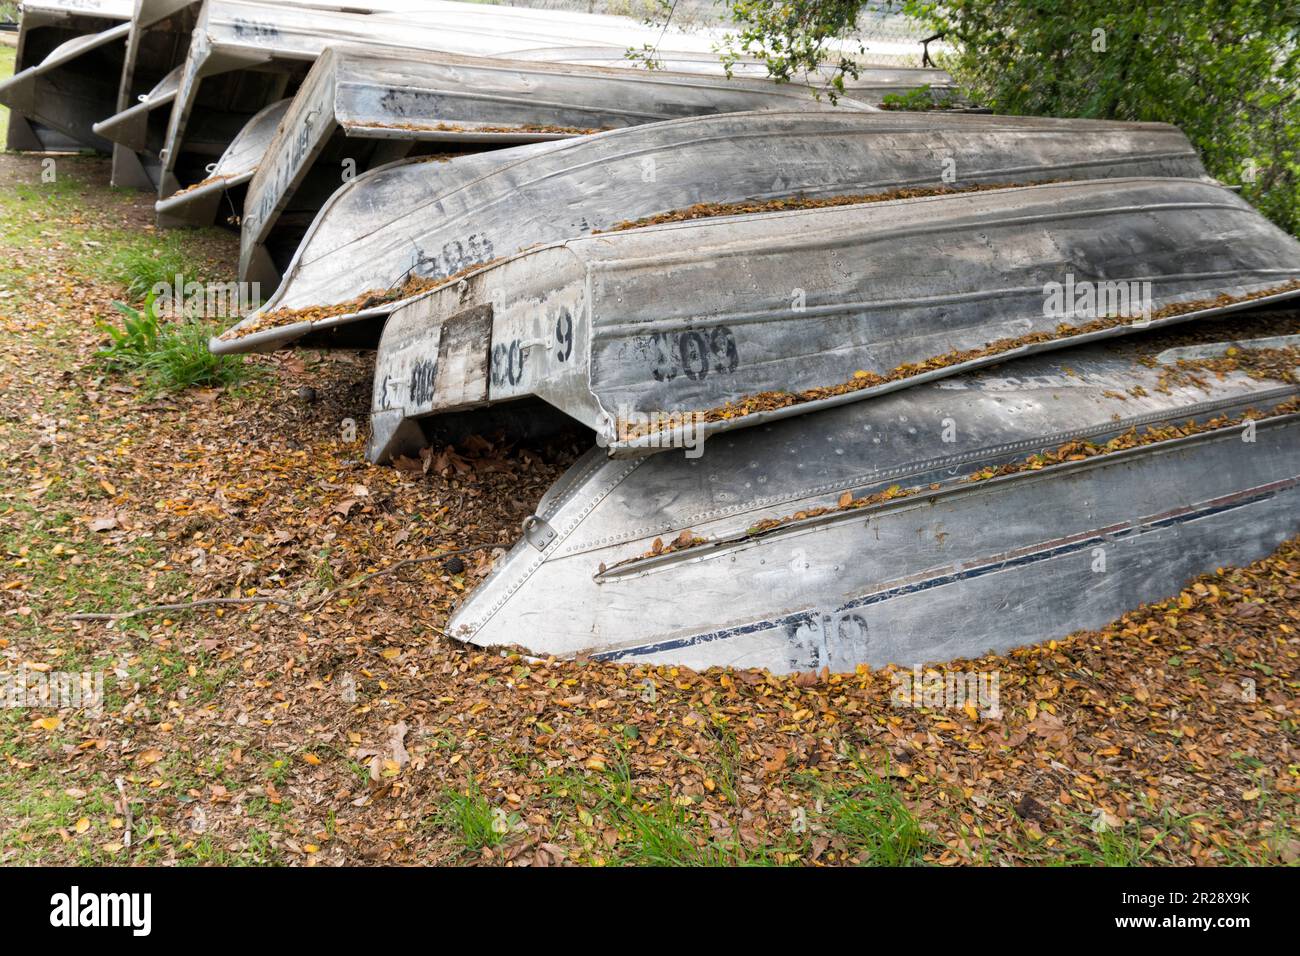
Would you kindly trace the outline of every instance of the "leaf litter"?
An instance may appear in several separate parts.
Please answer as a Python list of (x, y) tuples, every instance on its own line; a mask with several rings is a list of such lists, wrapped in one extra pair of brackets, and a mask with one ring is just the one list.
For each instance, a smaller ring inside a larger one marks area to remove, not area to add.
[[(370, 357), (306, 352), (250, 358), (262, 374), (243, 390), (149, 398), (141, 384), (97, 369), (95, 321), (122, 292), (83, 272), (72, 244), (10, 245), (4, 251), (23, 278), (0, 310), (0, 452), (10, 464), (0, 495), (0, 651), (6, 668), (106, 671), (103, 714), (72, 709), (7, 716), (0, 802), (0, 860), (29, 862), (558, 865), (633, 862), (757, 862), (815, 865), (892, 861), (961, 864), (1109, 861), (1126, 846), (1139, 862), (1210, 864), (1297, 860), (1296, 658), (1300, 650), (1300, 540), (1246, 569), (1223, 569), (1098, 631), (936, 669), (998, 673), (1001, 716), (955, 708), (897, 706), (893, 668), (791, 675), (530, 659), (468, 648), (441, 636), (450, 608), (491, 570), (491, 548), (370, 578), (308, 613), (270, 605), (207, 608), (108, 623), (70, 621), (76, 610), (111, 612), (207, 597), (280, 597), (297, 605), (401, 561), (485, 543), (511, 546), (522, 518), (586, 443), (577, 436), (528, 446), (485, 435), (380, 469), (364, 464), (361, 438), (344, 441), (343, 419), (365, 421)], [(103, 161), (69, 163), (90, 184), (76, 207), (31, 207), (53, 237), (74, 224), (109, 230), (148, 216), (145, 199), (110, 193)], [(0, 166), (5, 184), (40, 181), (38, 160), (8, 155)], [(906, 824), (907, 844), (881, 843), (864, 824), (878, 818)], [(193, 241), (229, 268), (235, 241), (203, 234)], [(308, 405), (291, 397), (307, 385), (318, 398)]]

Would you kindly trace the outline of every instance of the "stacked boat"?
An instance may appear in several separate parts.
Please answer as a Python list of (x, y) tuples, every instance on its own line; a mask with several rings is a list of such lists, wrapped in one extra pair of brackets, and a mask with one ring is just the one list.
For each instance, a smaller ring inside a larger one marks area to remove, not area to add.
[[(1055, 638), (1177, 593), (1192, 576), (1257, 559), (1300, 530), (1300, 311), (1300, 245), (1206, 173), (1183, 133), (1168, 125), (999, 116), (972, 110), (881, 110), (886, 91), (945, 86), (938, 71), (867, 67), (834, 106), (763, 78), (755, 62), (724, 76), (699, 37), (660, 52), (670, 70), (637, 71), (618, 53), (643, 39), (635, 24), (574, 15), (438, 3), (365, 9), (217, 0), (196, 4), (139, 0), (131, 17), (22, 71), (0, 93), (65, 79), (80, 49), (123, 44), (120, 94), (89, 135), (113, 142), (115, 173), (159, 189), (162, 224), (209, 224), (230, 210), (241, 231), (240, 279), (261, 283), (267, 301), (211, 342), (213, 352), (239, 353), (295, 347), (375, 349), (370, 458), (380, 463), (489, 426), (526, 435), (566, 422), (587, 428), (593, 447), (538, 504), (515, 546), (455, 613), (449, 633), (477, 645), (609, 660), (797, 670), (925, 663)], [(86, 131), (51, 102), (10, 130), (46, 147)]]

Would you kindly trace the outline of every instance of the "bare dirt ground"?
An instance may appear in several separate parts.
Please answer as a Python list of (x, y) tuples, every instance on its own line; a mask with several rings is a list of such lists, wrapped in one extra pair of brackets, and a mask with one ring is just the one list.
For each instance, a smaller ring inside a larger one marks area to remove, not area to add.
[[(427, 472), (368, 466), (362, 458), (370, 356), (293, 352), (249, 360), (254, 376), (239, 387), (156, 392), (143, 377), (108, 372), (96, 358), (113, 301), (127, 298), (110, 265), (118, 251), (178, 243), (195, 273), (230, 276), (236, 237), (215, 230), (158, 238), (146, 196), (109, 189), (104, 159), (59, 159), (56, 183), (42, 183), (40, 158), (0, 156), (0, 653), (5, 667), (37, 673), (105, 671), (104, 710), (0, 709), (0, 863), (190, 864), (933, 863), (1232, 863), (1297, 861), (1297, 653), (1300, 649), (1300, 548), (1294, 541), (1250, 570), (1224, 570), (1103, 630), (951, 668), (999, 672), (1002, 715), (893, 705), (888, 671), (788, 676), (517, 659), (468, 650), (440, 635), (450, 606), (488, 572), (496, 544), (508, 546), (543, 491), (581, 450), (577, 439), (528, 448), (485, 439), (429, 452)], [(72, 621), (71, 615), (232, 596), (266, 603), (156, 613), (115, 621)], [(348, 417), (360, 424), (354, 440), (340, 426)]]

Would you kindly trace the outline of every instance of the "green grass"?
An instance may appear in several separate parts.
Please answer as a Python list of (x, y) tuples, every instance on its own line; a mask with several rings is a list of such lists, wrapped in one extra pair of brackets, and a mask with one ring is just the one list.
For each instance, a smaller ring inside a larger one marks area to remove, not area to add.
[[(16, 47), (5, 44), (0, 44), (0, 78), (7, 78), (13, 75), (16, 61)], [(8, 108), (0, 104), (0, 129), (7, 130), (9, 115)], [(5, 5), (0, 4), (0, 9)]]
[(109, 344), (98, 353), (101, 363), (110, 371), (135, 371), (143, 373), (154, 388), (167, 391), (178, 391), (193, 386), (226, 387), (240, 384), (249, 377), (249, 367), (240, 355), (216, 355), (208, 349), (208, 341), (218, 330), (216, 326), (193, 316), (186, 316), (166, 321), (158, 314), (151, 292), (140, 309), (121, 303), (113, 303), (122, 316), (118, 323), (102, 322), (99, 327), (109, 336)]
[(110, 258), (105, 278), (121, 284), (134, 301), (143, 300), (156, 285), (163, 283), (174, 286), (178, 275), (186, 281), (203, 281), (204, 277), (195, 274), (196, 267), (192, 255), (187, 248), (184, 233), (172, 232), (120, 247)]
[(862, 782), (851, 790), (830, 792), (823, 800), (828, 828), (843, 837), (851, 849), (860, 854), (867, 865), (901, 866), (919, 863), (929, 840), (920, 823), (888, 780), (869, 772), (861, 773)]
[[(150, 539), (139, 539), (118, 547), (93, 536), (75, 539), (73, 533), (79, 519), (70, 509), (43, 514), (27, 503), (18, 503), (8, 517), (7, 526), (0, 529), (0, 558), (4, 559), (6, 571), (30, 574), (33, 614), (10, 619), (15, 632), (36, 636), (44, 634), (47, 620), (72, 609), (88, 611), (114, 611), (137, 602), (144, 592), (145, 569), (162, 558), (162, 550)], [(166, 588), (180, 579), (173, 574), (160, 576), (157, 585)], [(61, 661), (65, 669), (82, 669), (69, 666), (77, 661)], [(10, 489), (9, 483), (0, 482), (0, 491)]]
[(465, 791), (448, 791), (444, 794), (442, 807), (434, 819), (434, 824), (450, 831), (455, 835), (466, 851), (475, 852), (500, 845), (507, 834), (509, 827), (504, 828), (506, 832), (501, 832), (496, 824), (498, 815), (471, 774)]
[[(612, 855), (616, 863), (640, 866), (768, 866), (792, 862), (806, 850), (806, 840), (794, 834), (770, 844), (747, 845), (740, 838), (736, 828), (713, 828), (692, 812), (694, 800), (674, 797), (666, 791), (656, 795), (639, 794), (623, 751), (617, 749), (608, 770), (590, 775), (574, 774), (544, 779), (552, 800), (572, 805), (581, 823), (590, 828), (597, 820), (619, 832), (618, 842), (612, 849), (601, 845), (586, 848), (594, 856)], [(717, 779), (734, 779), (734, 738), (724, 733), (719, 736)], [(723, 784), (718, 789), (731, 801)]]

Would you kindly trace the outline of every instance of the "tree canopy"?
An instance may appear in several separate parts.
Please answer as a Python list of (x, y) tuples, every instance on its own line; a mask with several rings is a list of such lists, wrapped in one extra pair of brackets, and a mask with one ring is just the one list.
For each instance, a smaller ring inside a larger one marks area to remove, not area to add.
[[(935, 55), (970, 99), (999, 113), (1167, 122), (1181, 127), (1200, 152), (1209, 172), (1228, 185), (1240, 185), (1243, 195), (1281, 227), (1300, 235), (1300, 0), (1150, 0), (1138, 5), (1110, 0), (886, 0), (868, 5), (856, 0), (722, 0), (735, 34), (719, 53), (727, 65), (746, 55), (759, 57), (777, 81), (814, 78), (831, 97), (843, 90), (845, 76), (854, 76), (853, 47), (832, 42), (853, 36), (867, 6), (907, 14), (942, 35), (947, 50)], [(659, 16), (666, 19), (671, 5), (664, 1)]]

